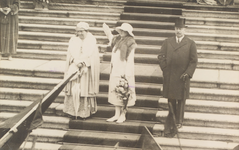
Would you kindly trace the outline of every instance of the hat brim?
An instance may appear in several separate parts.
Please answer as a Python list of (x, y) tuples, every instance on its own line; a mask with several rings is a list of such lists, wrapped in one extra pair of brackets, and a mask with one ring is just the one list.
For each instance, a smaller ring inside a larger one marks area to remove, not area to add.
[(116, 27), (115, 29), (119, 34), (119, 30), (126, 31), (130, 34), (128, 35), (132, 35), (130, 36), (134, 37), (134, 34), (130, 31), (128, 31), (124, 29), (121, 27)]

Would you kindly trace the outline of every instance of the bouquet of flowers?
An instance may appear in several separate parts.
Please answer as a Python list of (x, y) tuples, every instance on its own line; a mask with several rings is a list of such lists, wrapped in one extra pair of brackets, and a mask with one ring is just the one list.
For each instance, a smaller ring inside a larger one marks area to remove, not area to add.
[(131, 92), (132, 92), (130, 88), (129, 89), (129, 85), (128, 81), (125, 76), (121, 76), (121, 80), (120, 78), (119, 83), (115, 88), (113, 92), (115, 92), (119, 99), (123, 101), (124, 106), (123, 110), (126, 112), (128, 110), (126, 110), (129, 98), (131, 96)]

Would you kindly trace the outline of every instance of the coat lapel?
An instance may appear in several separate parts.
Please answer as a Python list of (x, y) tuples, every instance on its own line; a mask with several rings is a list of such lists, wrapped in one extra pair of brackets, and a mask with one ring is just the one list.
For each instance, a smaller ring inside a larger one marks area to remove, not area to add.
[(177, 43), (176, 41), (176, 37), (174, 37), (170, 39), (170, 43), (174, 50), (174, 51), (178, 49), (186, 44), (187, 44), (187, 37), (185, 36), (180, 43)]

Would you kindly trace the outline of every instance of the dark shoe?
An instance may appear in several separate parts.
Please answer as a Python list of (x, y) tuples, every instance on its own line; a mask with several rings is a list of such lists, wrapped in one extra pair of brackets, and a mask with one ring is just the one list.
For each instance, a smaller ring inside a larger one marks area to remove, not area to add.
[(178, 129), (182, 128), (182, 124), (177, 124), (176, 127), (177, 125), (177, 129)]

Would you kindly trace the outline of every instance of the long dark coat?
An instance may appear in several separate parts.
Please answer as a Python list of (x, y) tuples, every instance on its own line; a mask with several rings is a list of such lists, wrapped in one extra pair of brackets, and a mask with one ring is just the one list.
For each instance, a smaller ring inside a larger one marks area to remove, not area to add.
[[(5, 54), (12, 54), (16, 53), (18, 37), (18, 13), (20, 2), (20, 0), (0, 0), (0, 8), (8, 7), (11, 8), (11, 12), (7, 15), (6, 15), (1, 12), (0, 13), (0, 53)], [(6, 20), (5, 21), (2, 19), (6, 18)], [(7, 20), (9, 21), (6, 21)]]
[[(195, 71), (198, 59), (197, 56), (197, 52), (196, 45), (194, 41), (185, 36), (180, 43), (176, 43), (176, 37), (172, 37), (164, 41), (158, 56), (159, 62), (160, 67), (163, 72), (164, 81), (163, 82), (163, 97), (170, 99), (174, 99), (181, 100), (183, 99), (184, 83), (180, 78), (182, 74), (186, 73), (192, 78), (194, 71)], [(189, 98), (189, 92), (190, 84), (188, 80), (186, 87), (186, 98)]]

